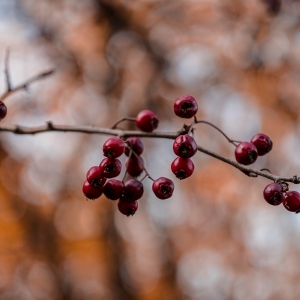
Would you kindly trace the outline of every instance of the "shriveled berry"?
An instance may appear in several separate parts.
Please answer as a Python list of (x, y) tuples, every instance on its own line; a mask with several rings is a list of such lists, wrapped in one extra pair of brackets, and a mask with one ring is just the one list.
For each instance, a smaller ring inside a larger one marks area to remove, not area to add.
[(286, 192), (283, 200), (283, 204), (286, 209), (292, 212), (294, 212), (299, 213), (300, 211), (300, 193), (299, 193), (295, 191), (290, 191)]
[(235, 151), (235, 155), (237, 162), (238, 162), (245, 165), (249, 165), (255, 162), (257, 158), (258, 154), (256, 147), (251, 143), (246, 142), (242, 142), (236, 147)]
[(142, 196), (144, 191), (143, 186), (143, 184), (139, 181), (135, 179), (128, 179), (124, 184), (124, 188), (122, 198), (123, 201), (134, 201), (140, 199)]
[(111, 179), (107, 181), (103, 188), (103, 192), (106, 197), (111, 200), (115, 200), (120, 199), (123, 193), (124, 188), (124, 184), (122, 181), (114, 179)]
[(98, 187), (100, 187), (104, 185), (106, 181), (106, 178), (102, 175), (99, 167), (97, 166), (92, 166), (88, 171), (86, 175), (86, 178), (90, 185), (97, 188)]
[(258, 155), (261, 156), (265, 155), (266, 154), (272, 150), (273, 144), (270, 138), (266, 135), (262, 133), (257, 133), (259, 134), (254, 135), (251, 140), (250, 143), (254, 144), (257, 149)]
[(124, 153), (125, 149), (125, 147), (124, 143), (121, 139), (114, 137), (110, 137), (103, 145), (103, 155), (110, 158), (116, 158), (120, 156)]
[(104, 158), (101, 162), (99, 166), (101, 173), (104, 177), (108, 178), (112, 178), (117, 176), (120, 174), (122, 166), (121, 162), (118, 159), (114, 158)]
[(189, 177), (193, 174), (194, 170), (194, 165), (191, 159), (188, 158), (186, 159), (179, 157), (178, 157), (172, 162), (171, 167), (171, 169), (177, 178), (181, 180)]
[(270, 204), (276, 206), (281, 204), (284, 198), (283, 194), (283, 190), (280, 184), (276, 183), (272, 183), (268, 185), (267, 185), (264, 190), (263, 193), (264, 199)]
[(136, 120), (136, 125), (141, 131), (150, 132), (151, 132), (157, 128), (159, 123), (159, 120), (155, 113), (149, 110), (143, 110), (137, 115)]
[(91, 200), (94, 200), (98, 198), (102, 195), (102, 187), (96, 188), (90, 185), (88, 181), (85, 181), (83, 185), (82, 190), (83, 193), (86, 197), (87, 198)]
[(120, 212), (128, 217), (134, 215), (138, 208), (138, 201), (133, 201), (127, 202), (129, 201), (124, 201), (120, 200), (118, 203), (118, 208)]
[(191, 118), (196, 115), (196, 114), (198, 110), (198, 106), (196, 101), (194, 97), (187, 95), (188, 96), (183, 96), (175, 100), (174, 107), (174, 113), (178, 116), (182, 118)]
[(170, 179), (163, 177), (161, 177), (159, 178), (153, 182), (152, 187), (152, 189), (154, 193), (157, 197), (158, 198), (163, 200), (171, 197), (173, 193), (174, 189), (174, 183)]
[(182, 158), (189, 158), (193, 156), (194, 156), (197, 151), (197, 145), (194, 139), (194, 138), (187, 134), (185, 135), (181, 135), (176, 138), (173, 144), (173, 150), (176, 155)]
[(0, 120), (4, 119), (7, 113), (7, 108), (5, 104), (1, 101), (0, 102)]
[(144, 149), (144, 146), (141, 140), (137, 137), (130, 137), (126, 139), (127, 144), (128, 142), (128, 147), (125, 148), (125, 155), (129, 156), (130, 152), (130, 146), (134, 152), (138, 155), (141, 155)]
[(143, 157), (137, 157), (134, 155), (130, 155), (132, 156), (128, 158), (125, 163), (126, 169), (129, 175), (136, 177), (140, 175), (143, 172), (144, 168), (144, 162), (142, 158)]

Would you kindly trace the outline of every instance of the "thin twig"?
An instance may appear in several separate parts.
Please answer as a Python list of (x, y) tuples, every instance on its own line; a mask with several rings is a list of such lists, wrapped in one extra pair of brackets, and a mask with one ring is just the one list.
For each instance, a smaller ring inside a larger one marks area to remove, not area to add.
[(126, 117), (124, 118), (123, 118), (115, 123), (111, 128), (112, 129), (116, 129), (118, 124), (122, 123), (120, 122), (129, 121), (134, 121), (135, 123), (136, 119), (137, 118)]
[(4, 70), (6, 82), (7, 89), (7, 93), (8, 93), (12, 90), (9, 69), (9, 57), (10, 53), (9, 48), (6, 49), (5, 60), (5, 68)]
[(33, 77), (21, 84), (13, 88), (11, 88), (11, 84), (10, 82), (8, 68), (6, 72), (5, 70), (8, 90), (2, 95), (0, 97), (0, 101), (4, 101), (7, 97), (11, 95), (11, 94), (23, 89), (27, 89), (29, 85), (36, 81), (40, 80), (54, 73), (54, 70), (52, 70), (46, 71)]
[[(186, 133), (185, 129), (180, 130), (176, 132), (152, 132), (130, 131), (122, 130), (118, 129), (100, 128), (93, 127), (89, 126), (81, 126), (61, 125), (53, 124), (52, 122), (48, 122), (44, 125), (33, 127), (27, 127), (16, 125), (0, 125), (0, 131), (11, 132), (17, 134), (35, 134), (39, 133), (56, 131), (61, 132), (77, 132), (91, 134), (99, 134), (124, 137), (124, 138), (133, 136), (136, 137), (157, 138), (174, 139), (180, 135)], [(296, 184), (300, 184), (300, 177), (296, 176), (288, 177), (284, 177), (271, 174), (254, 169), (248, 167), (231, 160), (209, 150), (199, 145), (197, 150), (222, 161), (236, 168), (251, 177), (255, 174), (262, 177), (272, 180), (275, 182), (290, 182)]]

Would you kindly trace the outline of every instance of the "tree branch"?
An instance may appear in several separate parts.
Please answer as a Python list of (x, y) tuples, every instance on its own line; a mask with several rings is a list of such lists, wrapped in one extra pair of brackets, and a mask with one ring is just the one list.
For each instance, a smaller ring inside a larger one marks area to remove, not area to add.
[[(32, 127), (28, 127), (17, 125), (0, 125), (0, 132), (11, 132), (17, 134), (36, 134), (46, 132), (50, 132), (54, 131), (61, 132), (75, 132), (91, 134), (98, 134), (116, 136), (124, 138), (133, 136), (135, 137), (158, 138), (172, 139), (176, 139), (180, 134), (186, 134), (186, 128), (184, 127), (180, 130), (176, 132), (152, 132), (130, 131), (118, 129), (104, 128), (95, 127), (89, 126), (82, 126), (60, 125), (54, 124), (50, 121), (43, 125)], [(290, 177), (283, 177), (271, 174), (268, 172), (266, 173), (256, 169), (253, 169), (224, 157), (205, 148), (199, 145), (198, 146), (198, 151), (204, 153), (208, 155), (224, 162), (234, 167), (242, 172), (248, 176), (253, 177), (260, 176), (274, 181), (275, 182), (290, 182), (296, 184), (300, 184), (300, 177), (296, 176)]]

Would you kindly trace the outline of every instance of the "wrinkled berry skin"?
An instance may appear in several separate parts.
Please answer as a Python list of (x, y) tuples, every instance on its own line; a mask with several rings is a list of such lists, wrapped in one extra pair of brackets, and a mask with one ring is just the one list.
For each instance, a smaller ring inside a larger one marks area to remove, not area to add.
[(256, 147), (251, 143), (246, 142), (242, 142), (236, 147), (235, 151), (235, 155), (237, 162), (242, 164), (245, 165), (249, 165), (255, 162), (258, 156), (258, 153)]
[(161, 199), (163, 200), (171, 197), (173, 193), (174, 189), (174, 184), (170, 179), (163, 177), (161, 177), (159, 178), (153, 182), (152, 187), (152, 189), (157, 198)]
[(124, 184), (124, 188), (122, 197), (122, 201), (134, 201), (140, 199), (142, 196), (144, 191), (143, 186), (143, 184), (139, 181), (135, 179), (128, 179)]
[(122, 181), (114, 179), (109, 179), (111, 180), (107, 181), (103, 188), (103, 192), (106, 197), (111, 200), (116, 200), (120, 199), (123, 193), (124, 187), (124, 185)]
[(125, 147), (124, 143), (121, 139), (114, 137), (110, 137), (103, 145), (103, 155), (109, 158), (116, 158), (120, 156), (124, 153), (125, 149)]
[(100, 169), (98, 166), (92, 166), (88, 171), (86, 175), (86, 178), (90, 185), (97, 188), (97, 187), (101, 187), (105, 184), (106, 180), (106, 178), (102, 176)]
[(194, 156), (197, 151), (197, 145), (194, 139), (189, 135), (179, 135), (175, 140), (173, 144), (173, 150), (176, 155), (182, 158), (189, 158), (193, 156)]
[(159, 120), (155, 113), (149, 110), (143, 110), (137, 115), (136, 120), (136, 125), (141, 131), (150, 132), (151, 132), (157, 128), (159, 123)]
[(120, 212), (128, 217), (134, 215), (138, 208), (138, 201), (133, 201), (127, 202), (129, 201), (122, 201), (120, 198), (120, 201), (118, 203), (118, 208)]
[(257, 133), (259, 134), (254, 135), (251, 140), (250, 143), (252, 143), (257, 149), (259, 157), (260, 156), (262, 156), (266, 154), (272, 150), (273, 144), (271, 140), (267, 135), (261, 133)]
[(290, 191), (286, 192), (283, 200), (283, 204), (286, 209), (292, 212), (294, 212), (299, 213), (300, 211), (300, 193), (299, 193), (295, 191)]
[(98, 198), (102, 195), (102, 187), (100, 188), (96, 188), (91, 186), (88, 181), (85, 181), (83, 185), (82, 190), (83, 193), (86, 197), (87, 198), (91, 200), (94, 200)]
[[(141, 140), (137, 137), (130, 137), (126, 139), (126, 141), (132, 149), (137, 155), (141, 155), (143, 153), (144, 147), (144, 146)], [(130, 152), (130, 149), (126, 147), (125, 150), (125, 155), (129, 156)]]
[(194, 170), (194, 165), (191, 159), (188, 158), (186, 159), (179, 157), (178, 157), (172, 162), (171, 167), (171, 169), (174, 174), (177, 178), (181, 180), (189, 177), (193, 174)]
[(107, 178), (112, 178), (117, 176), (120, 174), (122, 166), (121, 162), (117, 159), (113, 158), (104, 158), (101, 162), (99, 166), (102, 176), (106, 177)]
[(7, 114), (7, 108), (5, 104), (1, 101), (0, 102), (0, 120), (2, 120)]
[(263, 193), (264, 199), (270, 204), (276, 206), (281, 204), (284, 198), (283, 193), (283, 191), (281, 185), (277, 183), (272, 183), (268, 185), (267, 185), (264, 190)]
[(183, 96), (175, 100), (174, 107), (174, 113), (178, 116), (182, 118), (186, 118), (187, 119), (191, 118), (196, 115), (196, 114), (198, 110), (198, 106), (196, 101), (194, 97), (187, 95), (188, 96)]
[(137, 157), (134, 155), (130, 155), (132, 156), (128, 158), (125, 163), (126, 171), (127, 169), (128, 174), (134, 177), (136, 177), (140, 175), (143, 172), (144, 168), (144, 162), (142, 158), (143, 157)]

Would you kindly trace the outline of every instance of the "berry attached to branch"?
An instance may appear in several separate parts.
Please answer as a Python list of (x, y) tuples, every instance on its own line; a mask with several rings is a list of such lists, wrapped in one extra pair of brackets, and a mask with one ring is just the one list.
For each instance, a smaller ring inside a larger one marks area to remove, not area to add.
[(191, 118), (195, 116), (198, 110), (198, 105), (194, 97), (187, 95), (188, 96), (183, 96), (175, 100), (174, 107), (174, 112), (178, 117), (187, 119)]
[(171, 197), (173, 193), (174, 189), (174, 183), (169, 179), (164, 177), (160, 177), (154, 181), (152, 185), (152, 189), (157, 198), (161, 199), (163, 200)]
[(136, 125), (141, 131), (150, 132), (151, 132), (157, 128), (159, 123), (159, 120), (155, 113), (149, 110), (143, 110), (137, 115), (136, 120)]
[(251, 143), (257, 148), (258, 155), (261, 156), (262, 156), (268, 153), (272, 150), (273, 144), (270, 138), (266, 135), (262, 133), (257, 133), (259, 134), (254, 135), (250, 142)]
[(244, 165), (249, 165), (255, 162), (258, 156), (258, 153), (256, 147), (251, 143), (246, 142), (242, 142), (236, 147), (235, 152), (236, 161)]

